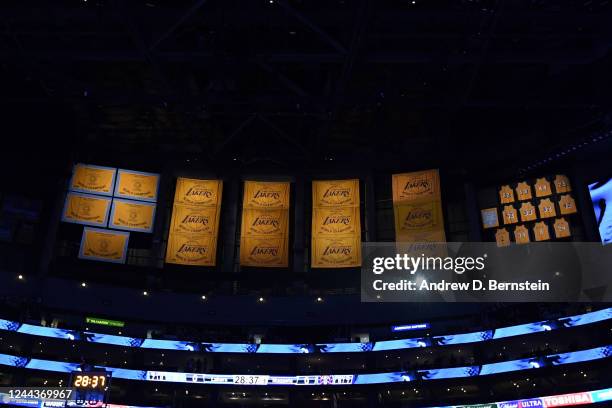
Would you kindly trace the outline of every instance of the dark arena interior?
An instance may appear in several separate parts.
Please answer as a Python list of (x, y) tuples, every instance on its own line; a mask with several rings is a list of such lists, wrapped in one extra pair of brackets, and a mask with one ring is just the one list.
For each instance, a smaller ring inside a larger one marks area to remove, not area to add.
[(0, 103), (3, 125), (0, 152), (0, 405), (39, 408), (62, 407), (158, 408), (167, 407), (423, 407), (539, 408), (581, 405), (612, 406), (612, 62), (612, 3), (608, 0), (94, 0), (4, 1), (0, 5)]

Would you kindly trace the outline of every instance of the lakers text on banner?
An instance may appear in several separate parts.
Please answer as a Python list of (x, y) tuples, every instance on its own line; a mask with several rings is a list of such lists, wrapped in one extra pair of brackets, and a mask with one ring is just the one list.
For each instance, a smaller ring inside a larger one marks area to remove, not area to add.
[(288, 267), (287, 239), (286, 235), (278, 235), (276, 236), (268, 236), (264, 237), (258, 236), (241, 237), (240, 264), (246, 266), (273, 267)]
[(359, 185), (359, 179), (352, 179), (348, 180), (336, 180), (314, 181), (312, 185), (313, 201), (311, 250), (311, 267), (316, 268), (333, 268), (356, 267), (361, 266), (361, 235)]
[(192, 179), (179, 177), (177, 180), (175, 193), (174, 204), (190, 205), (195, 206), (206, 206), (210, 207), (215, 206), (219, 206), (222, 193), (222, 182), (219, 180), (206, 180)]
[(85, 227), (83, 231), (79, 254), (79, 258), (84, 259), (118, 263), (125, 263), (129, 238), (129, 232), (115, 231)]
[(313, 181), (313, 207), (319, 208), (322, 207), (359, 207), (359, 180), (354, 179), (352, 180), (341, 180), (319, 181)]
[(196, 234), (188, 234), (174, 233), (169, 236), (165, 262), (184, 265), (211, 266), (215, 266), (216, 250), (216, 235)]
[(241, 231), (241, 235), (246, 236), (278, 236), (286, 234), (288, 230), (287, 220), (288, 216), (288, 212), (283, 209), (274, 210), (248, 209), (243, 209), (243, 221)]
[(394, 204), (402, 202), (427, 201), (435, 201), (440, 199), (439, 172), (435, 170), (420, 171), (411, 173), (395, 174), (392, 177), (393, 200)]
[(244, 190), (243, 208), (249, 208), (262, 209), (266, 208), (273, 209), (289, 209), (289, 182), (269, 182), (245, 181)]
[(106, 197), (78, 193), (72, 192), (68, 192), (65, 203), (62, 216), (62, 221), (87, 225), (105, 227), (107, 226), (109, 212), (111, 205), (111, 199)]
[(439, 173), (437, 169), (392, 175), (392, 182), (396, 238), (396, 242), (446, 242), (442, 209)]
[(115, 186), (114, 195), (117, 197), (140, 200), (153, 202), (157, 200), (158, 189), (159, 185), (159, 174), (141, 172), (123, 169), (119, 169), (117, 175), (117, 180)]
[(203, 180), (178, 177), (176, 185), (175, 196), (166, 253), (166, 262), (175, 264), (201, 266), (214, 266), (216, 262), (217, 242), (222, 192), (222, 180)]
[(325, 236), (321, 235), (313, 239), (312, 258), (312, 268), (334, 268), (353, 267), (361, 265), (361, 248), (360, 235), (353, 234), (342, 236)]
[(114, 198), (113, 202), (110, 219), (109, 227), (118, 229), (150, 233), (152, 231), (156, 207), (156, 203), (142, 202)]
[(217, 207), (209, 207), (190, 205), (175, 204), (173, 208), (173, 212), (171, 224), (171, 233), (216, 235), (218, 220), (218, 211)]
[(240, 264), (244, 266), (259, 267), (288, 267), (288, 233), (289, 203), (290, 186), (289, 182), (273, 182), (245, 181), (244, 188), (243, 207), (241, 229)]
[(74, 166), (72, 176), (68, 190), (112, 196), (115, 183), (116, 168), (105, 167), (79, 163)]
[(330, 234), (339, 235), (354, 235), (360, 232), (360, 215), (358, 207), (351, 207), (317, 208), (313, 208), (312, 229), (313, 235), (326, 235)]

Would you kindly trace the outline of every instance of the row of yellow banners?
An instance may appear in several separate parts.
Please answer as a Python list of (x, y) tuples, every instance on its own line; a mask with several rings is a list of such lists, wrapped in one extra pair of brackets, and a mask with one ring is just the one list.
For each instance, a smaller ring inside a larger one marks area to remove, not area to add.
[[(311, 264), (313, 268), (331, 268), (356, 267), (361, 265), (361, 236), (359, 180), (338, 180), (313, 181), (312, 188), (313, 209), (312, 214), (312, 241)], [(166, 254), (166, 262), (185, 265), (212, 266), (216, 264), (216, 248), (222, 191), (222, 181), (178, 178)], [(240, 265), (252, 267), (288, 267), (290, 182), (271, 182), (245, 181), (240, 242)], [(420, 172), (393, 175), (393, 199), (395, 218), (396, 242), (445, 242), (438, 170), (429, 170)]]

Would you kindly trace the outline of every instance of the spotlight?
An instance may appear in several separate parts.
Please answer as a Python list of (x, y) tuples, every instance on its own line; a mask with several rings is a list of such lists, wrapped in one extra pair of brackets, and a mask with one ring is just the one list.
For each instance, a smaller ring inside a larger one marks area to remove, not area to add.
[(148, 296), (148, 292), (147, 291), (143, 291), (143, 295), (146, 296)]
[(81, 287), (86, 287), (86, 285), (87, 287), (86, 282), (82, 282), (81, 285)]
[(19, 274), (17, 278), (19, 279), (17, 280), (23, 280), (24, 276), (23, 278), (23, 275)]
[(206, 300), (207, 299), (206, 295), (202, 295), (201, 298), (202, 300)]
[(323, 300), (323, 298), (319, 297), (317, 297), (316, 301), (318, 302), (322, 302)]
[(263, 303), (265, 299), (263, 297), (259, 297), (258, 301), (262, 303)]

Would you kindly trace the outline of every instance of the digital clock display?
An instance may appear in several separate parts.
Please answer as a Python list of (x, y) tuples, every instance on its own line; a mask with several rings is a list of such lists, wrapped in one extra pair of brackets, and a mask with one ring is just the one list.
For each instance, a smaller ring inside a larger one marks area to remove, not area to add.
[(72, 387), (79, 389), (105, 390), (108, 386), (109, 378), (109, 373), (103, 372), (91, 372), (85, 373), (79, 372), (75, 372), (72, 376), (72, 382), (71, 380)]

